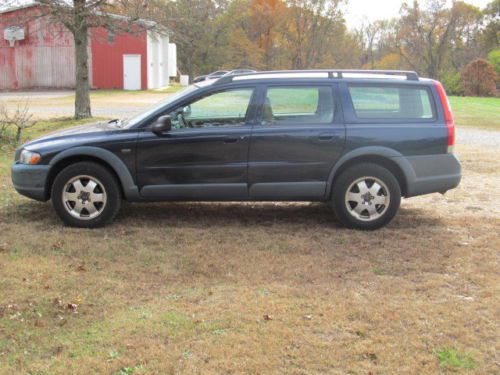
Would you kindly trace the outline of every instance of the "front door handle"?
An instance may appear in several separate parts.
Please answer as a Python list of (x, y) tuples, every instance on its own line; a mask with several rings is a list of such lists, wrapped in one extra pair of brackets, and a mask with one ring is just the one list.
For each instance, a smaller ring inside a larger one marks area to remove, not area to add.
[(332, 140), (334, 138), (335, 134), (333, 133), (320, 133), (318, 137), (320, 141), (325, 141)]

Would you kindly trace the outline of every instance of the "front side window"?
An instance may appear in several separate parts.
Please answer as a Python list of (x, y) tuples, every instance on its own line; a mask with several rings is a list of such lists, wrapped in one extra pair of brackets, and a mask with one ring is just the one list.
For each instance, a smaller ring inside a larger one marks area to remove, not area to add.
[(252, 88), (246, 88), (223, 91), (208, 95), (189, 104), (176, 109), (169, 114), (172, 121), (172, 129), (197, 128), (232, 126), (241, 126), (245, 125), (249, 106), (254, 89)]
[(434, 116), (431, 101), (430, 93), (426, 88), (418, 87), (390, 87), (362, 85), (350, 85), (349, 90), (356, 116), (361, 119), (432, 119)]
[(284, 86), (282, 87), (272, 87), (268, 88), (265, 99), (262, 114), (262, 120), (265, 125), (282, 125), (305, 124), (321, 124), (332, 123), (334, 116), (334, 103), (332, 87), (328, 86), (298, 86), (296, 87)]

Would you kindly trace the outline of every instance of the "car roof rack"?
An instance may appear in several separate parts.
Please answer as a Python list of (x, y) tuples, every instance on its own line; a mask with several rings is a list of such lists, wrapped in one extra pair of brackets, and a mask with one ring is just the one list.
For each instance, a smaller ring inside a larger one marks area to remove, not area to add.
[[(251, 79), (256, 76), (269, 75), (306, 74), (327, 74), (327, 78), (340, 79), (344, 78), (345, 74), (363, 75), (361, 74), (373, 75), (405, 76), (407, 80), (414, 81), (419, 81), (419, 75), (414, 71), (392, 70), (338, 70), (320, 69), (318, 70), (288, 70), (266, 71), (259, 71), (252, 73), (242, 73), (234, 74), (228, 73), (217, 80), (214, 85), (226, 84), (232, 82), (235, 77), (246, 79)], [(301, 78), (300, 76), (293, 78)]]

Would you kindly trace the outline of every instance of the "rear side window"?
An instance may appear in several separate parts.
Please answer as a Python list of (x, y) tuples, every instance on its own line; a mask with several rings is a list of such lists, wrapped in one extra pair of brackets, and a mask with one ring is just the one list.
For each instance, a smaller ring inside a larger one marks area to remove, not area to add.
[(406, 87), (358, 85), (349, 85), (349, 90), (355, 113), (357, 118), (364, 119), (433, 119), (434, 117), (430, 91), (423, 87)]
[(334, 104), (332, 86), (276, 86), (268, 88), (263, 108), (262, 119), (264, 124), (271, 125), (317, 124), (321, 124), (332, 123), (334, 116)]

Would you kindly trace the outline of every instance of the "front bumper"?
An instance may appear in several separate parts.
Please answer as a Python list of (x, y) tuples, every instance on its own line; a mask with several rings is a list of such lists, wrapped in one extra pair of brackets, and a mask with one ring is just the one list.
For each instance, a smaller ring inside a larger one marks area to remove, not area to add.
[(50, 169), (50, 165), (32, 165), (16, 164), (18, 163), (12, 165), (11, 172), (12, 181), (16, 191), (25, 196), (40, 201), (47, 201), (49, 196), (47, 189), (47, 184), (46, 184)]

